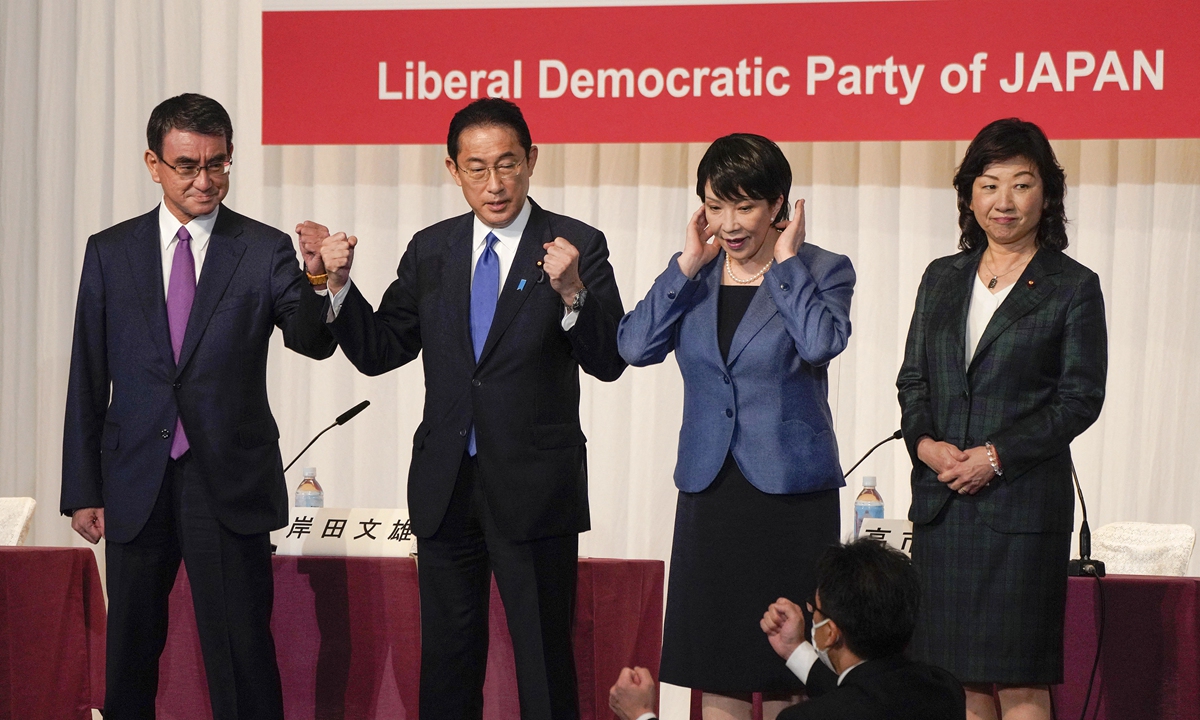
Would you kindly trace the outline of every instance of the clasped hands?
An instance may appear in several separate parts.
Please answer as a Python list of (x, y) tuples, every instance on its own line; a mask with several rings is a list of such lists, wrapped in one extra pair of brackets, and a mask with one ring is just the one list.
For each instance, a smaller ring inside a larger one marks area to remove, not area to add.
[[(296, 226), (295, 231), (299, 236), (300, 251), (308, 273), (312, 275), (328, 274), (328, 290), (335, 295), (346, 285), (353, 262), (354, 250), (358, 240), (355, 236), (340, 232), (332, 235), (326, 226), (310, 221), (304, 221)], [(566, 305), (571, 305), (577, 293), (584, 288), (579, 273), (579, 251), (564, 237), (556, 237), (553, 242), (542, 245), (546, 253), (542, 261), (542, 267), (552, 287), (560, 296)]]
[(936, 441), (926, 435), (918, 443), (917, 450), (918, 458), (937, 473), (938, 480), (957, 493), (972, 495), (976, 494), (994, 478), (995, 474), (984, 447), (979, 446), (961, 450), (949, 443), (942, 441)]

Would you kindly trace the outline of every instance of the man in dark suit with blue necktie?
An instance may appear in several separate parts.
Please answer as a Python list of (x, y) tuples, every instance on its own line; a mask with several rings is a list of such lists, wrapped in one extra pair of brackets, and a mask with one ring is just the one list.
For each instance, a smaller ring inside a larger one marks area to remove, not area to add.
[(375, 311), (348, 278), (356, 239), (309, 222), (298, 228), (306, 254), (318, 245), (329, 277), (330, 305), (309, 320), (328, 325), (349, 359), (363, 373), (376, 376), (422, 356), (426, 390), (423, 419), (415, 433), (408, 482), (409, 509), (418, 540), (422, 635), (420, 718), (466, 720), (482, 717), (487, 648), (490, 578), (495, 575), (512, 635), (522, 720), (573, 720), (579, 713), (571, 635), (577, 573), (578, 533), (589, 529), (585, 440), (579, 421), (579, 368), (603, 381), (614, 381), (626, 367), (617, 350), (616, 329), (623, 312), (603, 233), (578, 221), (543, 210), (526, 196), (538, 155), (520, 109), (506, 100), (487, 97), (457, 112), (450, 125), (446, 166), (473, 211), (417, 232), (400, 261), (396, 277)]
[(267, 348), (275, 326), (282, 329), (285, 346), (319, 360), (332, 354), (336, 345), (327, 329), (297, 322), (299, 307), (321, 301), (309, 290), (288, 235), (225, 208), (233, 152), (231, 120), (219, 103), (202, 95), (186, 94), (163, 101), (150, 115), (144, 159), (153, 180), (162, 186), (163, 200), (155, 210), (93, 235), (87, 242), (79, 291), (67, 395), (60, 508), (77, 532), (93, 544), (105, 537), (108, 606), (105, 719), (154, 718), (160, 655), (166, 642), (168, 599), (182, 558), (188, 570), (214, 720), (283, 720), (282, 692), (270, 626), (273, 592), (269, 531), (286, 525), (288, 504), (278, 444), (279, 432), (268, 405), (266, 381)]

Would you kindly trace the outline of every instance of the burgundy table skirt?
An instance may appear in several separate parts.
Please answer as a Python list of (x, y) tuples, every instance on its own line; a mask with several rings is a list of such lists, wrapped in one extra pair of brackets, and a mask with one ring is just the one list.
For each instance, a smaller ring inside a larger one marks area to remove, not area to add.
[(1200, 578), (1151, 577), (1114, 575), (1101, 579), (1069, 578), (1065, 629), (1065, 684), (1052, 688), (1058, 718), (1080, 718), (1096, 653), (1100, 622), (1101, 590), (1103, 594), (1104, 635), (1097, 669), (1086, 716), (1087, 720), (1167, 720), (1200, 718)]
[[(286, 717), (290, 720), (333, 718), (340, 720), (417, 718), (420, 636), (416, 564), (412, 559), (285, 557), (274, 557), (275, 601), (272, 623), (283, 686)], [(575, 650), (582, 720), (613, 717), (607, 703), (608, 691), (624, 665), (658, 666), (661, 648), (664, 565), (662, 561), (585, 559), (580, 561), (575, 626)], [(211, 719), (206, 682), (186, 573), (182, 569), (171, 596), (169, 639), (161, 661), (157, 712), (160, 720)], [(485, 693), (485, 719), (505, 720), (519, 717), (514, 661), (502, 605), (493, 583), (491, 606), (491, 634)]]
[(103, 701), (106, 610), (95, 557), (89, 548), (0, 547), (0, 719), (29, 720), (90, 720), (92, 707), (100, 707)]
[[(1103, 645), (1085, 718), (1091, 720), (1194, 720), (1200, 717), (1200, 578), (1187, 578), (1114, 575), (1103, 578), (1104, 620)], [(1095, 578), (1069, 578), (1064, 647), (1065, 683), (1051, 687), (1057, 719), (1080, 719), (1095, 657), (1100, 628), (1100, 589)], [(700, 692), (692, 692), (690, 720), (700, 720)], [(761, 701), (755, 696), (753, 718), (761, 720)]]

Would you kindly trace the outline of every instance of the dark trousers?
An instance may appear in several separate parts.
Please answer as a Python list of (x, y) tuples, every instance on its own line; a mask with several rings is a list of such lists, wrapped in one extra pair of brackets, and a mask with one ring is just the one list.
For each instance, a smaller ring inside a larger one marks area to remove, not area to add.
[(223, 527), (212, 512), (200, 469), (189, 453), (176, 461), (170, 461), (153, 511), (143, 530), (129, 543), (106, 542), (108, 605), (105, 720), (154, 719), (160, 658), (167, 636), (169, 596), (182, 558), (188, 571), (214, 720), (283, 720), (282, 692), (269, 620), (274, 599), (269, 534), (239, 535)]
[(490, 579), (493, 573), (502, 599), (513, 644), (522, 720), (575, 720), (579, 716), (577, 687), (571, 636), (577, 578), (578, 534), (515, 543), (500, 535), (485, 499), (486, 470), (481, 474), (477, 460), (464, 455), (450, 505), (436, 534), (418, 540), (418, 571), (420, 594), (422, 641), (419, 712), (422, 720), (476, 720), (481, 718), (489, 634)]

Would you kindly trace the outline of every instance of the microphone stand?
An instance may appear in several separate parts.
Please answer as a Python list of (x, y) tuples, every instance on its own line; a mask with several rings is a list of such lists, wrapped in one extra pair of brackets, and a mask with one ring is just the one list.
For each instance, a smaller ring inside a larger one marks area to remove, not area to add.
[(844, 479), (848, 478), (850, 474), (878, 448), (882, 445), (894, 440), (903, 438), (902, 430), (898, 429), (891, 435), (875, 445), (854, 464), (849, 470), (844, 473)]
[(1086, 576), (1100, 578), (1105, 576), (1105, 567), (1102, 561), (1090, 558), (1091, 544), (1090, 528), (1088, 524), (1086, 506), (1076, 471), (1072, 461), (1071, 466), (1071, 473), (1080, 503), (1082, 511), (1082, 520), (1079, 537), (1080, 558), (1070, 560), (1068, 568), (1068, 575), (1073, 577)]
[(320, 431), (300, 452), (284, 469), (285, 474), (305, 452), (326, 432), (336, 426), (343, 425), (371, 404), (369, 400), (365, 400), (336, 418), (334, 423)]

